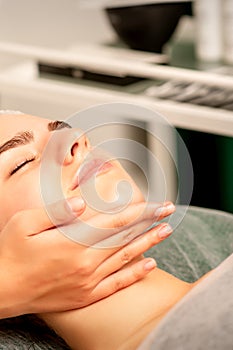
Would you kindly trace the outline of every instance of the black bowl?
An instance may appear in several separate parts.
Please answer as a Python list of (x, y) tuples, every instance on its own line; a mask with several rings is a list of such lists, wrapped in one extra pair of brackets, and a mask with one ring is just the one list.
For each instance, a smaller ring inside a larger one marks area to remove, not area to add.
[(121, 40), (131, 48), (133, 49), (161, 53), (163, 46), (171, 37), (182, 15), (192, 15), (192, 2), (179, 2), (161, 3), (134, 6), (111, 8), (106, 8), (105, 10), (112, 26), (115, 30)]

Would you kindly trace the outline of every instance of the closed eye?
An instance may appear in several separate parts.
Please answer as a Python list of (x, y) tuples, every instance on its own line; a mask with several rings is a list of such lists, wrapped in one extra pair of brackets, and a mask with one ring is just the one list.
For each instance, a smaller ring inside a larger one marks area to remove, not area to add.
[(16, 165), (12, 171), (11, 170), (9, 175), (11, 176), (13, 175), (29, 163), (35, 160), (35, 157), (33, 157), (28, 159), (27, 159), (20, 163)]

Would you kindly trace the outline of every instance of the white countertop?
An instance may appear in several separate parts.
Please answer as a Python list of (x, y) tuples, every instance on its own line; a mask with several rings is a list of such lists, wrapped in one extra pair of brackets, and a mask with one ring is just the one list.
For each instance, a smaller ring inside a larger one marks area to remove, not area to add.
[[(200, 131), (229, 136), (233, 136), (233, 112), (225, 110), (174, 102), (175, 101), (160, 100), (142, 95), (134, 95), (126, 92), (114, 91), (106, 88), (93, 86), (85, 86), (61, 80), (60, 81), (47, 78), (40, 78), (38, 74), (36, 63), (31, 59), (22, 60), (17, 64), (13, 64), (0, 72), (0, 94), (14, 94), (26, 96), (30, 99), (30, 96), (39, 96), (42, 98), (61, 101), (70, 105), (75, 105), (79, 100), (79, 108), (85, 108), (98, 103), (118, 102), (133, 103), (150, 108), (162, 114), (175, 126)], [(233, 78), (220, 76), (219, 81), (223, 82), (225, 78), (229, 85), (233, 84)], [(154, 72), (157, 73), (160, 68), (156, 66)], [(168, 69), (168, 74), (165, 70), (165, 75), (170, 74)], [(153, 72), (152, 66), (149, 71)], [(216, 77), (216, 74), (209, 76)], [(167, 67), (162, 67), (162, 71)]]

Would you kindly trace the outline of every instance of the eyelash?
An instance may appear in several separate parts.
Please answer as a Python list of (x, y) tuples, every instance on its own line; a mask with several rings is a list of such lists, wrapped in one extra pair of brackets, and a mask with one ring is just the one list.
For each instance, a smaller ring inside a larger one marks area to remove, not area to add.
[[(18, 172), (19, 170), (29, 163), (35, 160), (36, 158), (37, 157), (33, 157), (26, 159), (20, 163), (16, 165), (12, 171), (10, 171), (9, 176), (11, 176)], [(73, 127), (68, 124), (69, 123), (57, 121), (52, 124), (52, 131), (61, 130), (59, 129), (67, 128), (71, 128)]]
[(31, 158), (25, 159), (24, 161), (16, 165), (12, 171), (11, 171), (9, 175), (11, 176), (13, 175), (22, 168), (29, 163), (35, 160), (35, 157), (33, 157)]

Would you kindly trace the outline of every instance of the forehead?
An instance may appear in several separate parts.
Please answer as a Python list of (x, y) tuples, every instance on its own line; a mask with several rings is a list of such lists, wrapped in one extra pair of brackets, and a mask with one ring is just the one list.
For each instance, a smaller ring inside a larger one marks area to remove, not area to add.
[(0, 118), (0, 144), (6, 140), (12, 137), (19, 132), (26, 131), (26, 130), (35, 131), (39, 131), (48, 130), (47, 126), (50, 121), (50, 120), (34, 116), (22, 114), (18, 115), (1, 115)]

